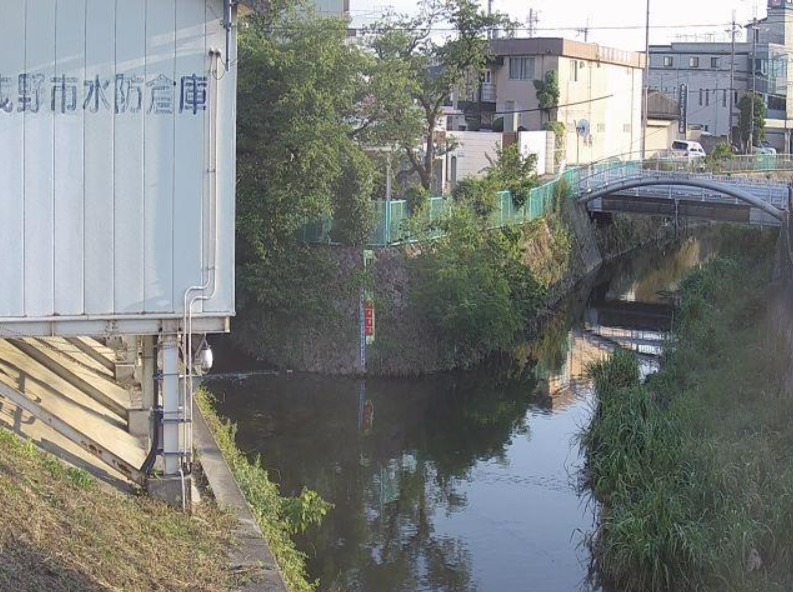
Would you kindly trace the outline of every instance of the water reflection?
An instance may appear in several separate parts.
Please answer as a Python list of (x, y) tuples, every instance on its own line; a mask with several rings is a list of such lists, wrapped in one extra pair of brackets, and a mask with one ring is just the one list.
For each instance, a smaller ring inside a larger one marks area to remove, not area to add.
[(584, 375), (587, 364), (622, 346), (640, 352), (645, 374), (657, 367), (656, 357), (671, 322), (672, 308), (662, 295), (691, 267), (713, 252), (703, 241), (687, 241), (677, 248), (625, 262), (605, 271), (571, 297), (547, 322), (538, 338), (509, 355), (493, 357), (476, 372), (409, 380), (369, 380), (363, 390), (358, 380), (298, 375), (255, 376), (243, 381), (214, 381), (209, 384), (220, 400), (220, 412), (239, 424), (238, 441), (246, 451), (261, 451), (285, 493), (298, 494), (304, 485), (315, 489), (336, 506), (323, 525), (297, 542), (308, 555), (310, 576), (320, 578), (322, 591), (403, 591), (472, 592), (534, 590), (567, 592), (587, 589), (588, 554), (579, 544), (595, 519), (594, 506), (577, 492), (577, 474), (581, 461), (572, 439), (591, 416), (593, 394)]

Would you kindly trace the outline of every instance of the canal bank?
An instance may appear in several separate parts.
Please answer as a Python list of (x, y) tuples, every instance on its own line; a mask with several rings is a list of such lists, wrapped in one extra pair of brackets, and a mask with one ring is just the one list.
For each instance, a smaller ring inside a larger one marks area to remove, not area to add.
[(373, 264), (363, 270), (361, 248), (312, 246), (303, 253), (300, 264), (322, 275), (321, 285), (305, 285), (294, 300), (308, 303), (303, 308), (275, 311), (265, 310), (250, 302), (241, 306), (229, 339), (248, 354), (277, 368), (340, 375), (360, 374), (359, 292), (364, 285), (374, 308), (375, 341), (367, 346), (367, 374), (386, 376), (411, 376), (474, 366), (493, 353), (509, 349), (526, 339), (526, 328), (601, 265), (641, 245), (669, 240), (674, 230), (659, 219), (606, 216), (594, 222), (584, 210), (565, 200), (552, 213), (524, 226), (483, 231), (476, 219), (450, 219), (446, 238), (375, 251)]
[(663, 370), (643, 385), (631, 357), (621, 355), (593, 368), (599, 403), (593, 424), (581, 435), (586, 454), (586, 477), (604, 511), (590, 542), (600, 582), (609, 590), (654, 592), (726, 589), (776, 591), (790, 590), (793, 585), (793, 470), (789, 461), (793, 435), (789, 419), (793, 402), (786, 379), (790, 373), (789, 310), (769, 287), (775, 236), (735, 231), (719, 257), (686, 279), (679, 293), (679, 313)]
[(651, 371), (670, 320), (658, 320), (670, 310), (662, 291), (673, 289), (686, 271), (709, 259), (719, 247), (711, 242), (694, 239), (640, 252), (615, 262), (569, 295), (551, 315), (536, 339), (515, 349), (512, 355), (492, 356), (474, 372), (443, 374), (417, 379), (369, 379), (363, 392), (358, 379), (285, 373), (244, 377), (245, 366), (230, 367), (222, 349), (217, 349), (217, 372), (240, 372), (237, 378), (210, 379), (205, 385), (217, 399), (217, 411), (237, 425), (236, 443), (252, 457), (262, 453), (265, 467), (286, 495), (298, 495), (307, 486), (335, 505), (319, 528), (313, 527), (296, 539), (300, 550), (307, 554), (309, 579), (320, 578), (320, 590), (495, 591), (532, 588), (563, 592), (580, 589), (587, 577), (589, 557), (582, 534), (594, 528), (597, 507), (581, 494), (577, 476), (582, 463), (574, 437), (589, 420), (595, 399), (583, 369), (620, 345), (639, 351), (647, 372)]

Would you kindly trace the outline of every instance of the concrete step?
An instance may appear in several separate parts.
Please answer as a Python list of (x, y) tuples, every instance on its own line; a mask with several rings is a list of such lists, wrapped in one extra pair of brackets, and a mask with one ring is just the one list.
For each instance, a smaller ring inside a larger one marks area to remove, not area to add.
[(148, 452), (144, 439), (135, 437), (128, 432), (127, 414), (130, 403), (128, 391), (111, 380), (113, 364), (111, 360), (112, 350), (91, 339), (69, 340), (53, 338), (44, 340), (32, 339), (0, 340), (0, 424), (47, 449), (74, 465), (84, 469), (115, 486), (129, 487), (129, 482), (145, 483), (145, 476), (139, 472)]
[(56, 348), (54, 344), (33, 339), (9, 340), (12, 345), (31, 358), (115, 414), (126, 423), (130, 401), (129, 392), (116, 384), (105, 374), (100, 374), (94, 371), (92, 367), (85, 366)]
[(89, 337), (75, 337), (73, 338), (68, 338), (67, 341), (110, 371), (113, 377), (115, 374), (115, 354), (112, 349), (102, 344), (98, 341)]
[(97, 375), (105, 378), (110, 381), (113, 381), (113, 369), (105, 364), (99, 361), (76, 346), (66, 338), (58, 337), (50, 337), (36, 340), (42, 343), (48, 345), (69, 357), (79, 364), (94, 371)]

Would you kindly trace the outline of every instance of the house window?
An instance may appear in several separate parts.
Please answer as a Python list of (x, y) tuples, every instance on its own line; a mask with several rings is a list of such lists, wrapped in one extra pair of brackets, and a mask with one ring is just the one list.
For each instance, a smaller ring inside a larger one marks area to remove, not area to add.
[(491, 84), (492, 80), (492, 73), (490, 69), (486, 69), (484, 72), (483, 78), (483, 82), (486, 84)]
[(570, 79), (573, 83), (578, 81), (578, 64), (579, 64), (578, 60), (571, 60), (570, 65), (571, 63), (571, 70)]
[(674, 63), (674, 60), (672, 56), (663, 56), (663, 65), (665, 68), (669, 68), (673, 67)]
[(723, 107), (727, 107), (727, 90), (723, 90), (722, 93), (723, 93), (722, 100), (722, 105)]
[(710, 91), (711, 90), (707, 89), (705, 91), (705, 105), (708, 106), (709, 106), (710, 102)]
[(703, 89), (699, 89), (699, 106), (702, 106), (703, 104)]
[(719, 58), (717, 57), (712, 57), (711, 60), (711, 68), (718, 69), (719, 67)]
[(509, 78), (512, 80), (532, 80), (535, 78), (534, 73), (534, 57), (511, 57), (509, 60)]
[(689, 60), (689, 67), (692, 68), (698, 68), (699, 66), (699, 57), (690, 57)]

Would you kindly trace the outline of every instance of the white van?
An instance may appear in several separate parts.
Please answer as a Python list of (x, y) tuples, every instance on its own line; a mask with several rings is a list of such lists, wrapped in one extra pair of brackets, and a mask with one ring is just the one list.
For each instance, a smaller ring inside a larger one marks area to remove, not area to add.
[(706, 154), (700, 143), (693, 141), (680, 140), (676, 141), (673, 141), (671, 148), (671, 156), (677, 158), (685, 158), (690, 159), (702, 158), (706, 156)]

